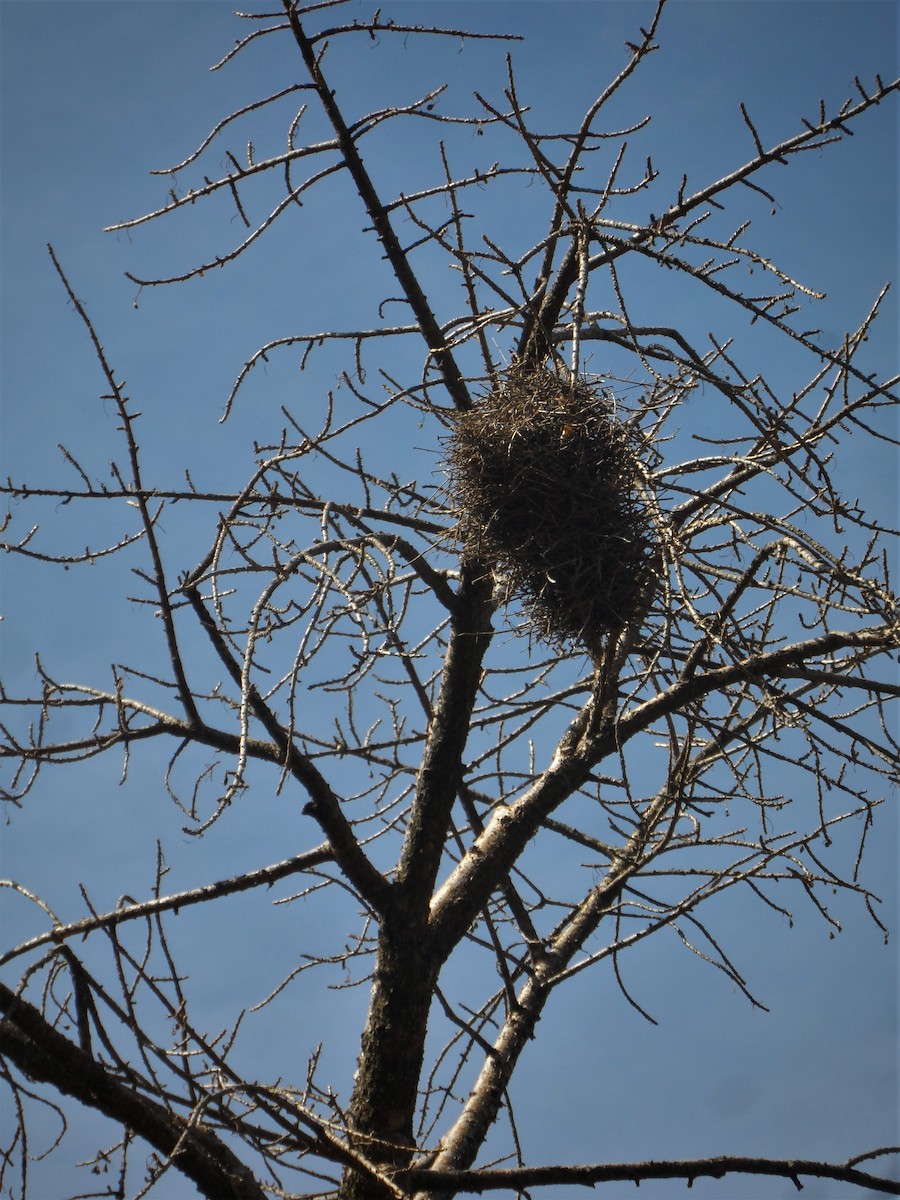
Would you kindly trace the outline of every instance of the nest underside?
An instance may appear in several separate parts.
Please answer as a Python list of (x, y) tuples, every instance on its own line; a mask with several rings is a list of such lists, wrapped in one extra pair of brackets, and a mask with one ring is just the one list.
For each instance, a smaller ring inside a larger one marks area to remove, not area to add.
[(607, 632), (621, 628), (633, 617), (651, 579), (652, 529), (639, 486), (642, 466), (632, 439), (614, 415), (608, 399), (582, 382), (564, 383), (549, 371), (510, 373), (499, 388), (458, 418), (451, 442), (448, 467), (459, 516), (459, 534), (466, 550), (490, 567), (510, 598), (521, 599), (536, 636), (558, 646), (577, 639), (593, 651)]

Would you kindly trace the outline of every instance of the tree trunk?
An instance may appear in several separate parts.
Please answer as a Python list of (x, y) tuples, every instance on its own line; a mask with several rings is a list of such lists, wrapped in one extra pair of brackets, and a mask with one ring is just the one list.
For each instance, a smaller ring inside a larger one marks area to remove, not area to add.
[[(407, 919), (387, 918), (382, 926), (368, 1017), (363, 1036), (349, 1119), (352, 1148), (375, 1165), (399, 1169), (409, 1165), (414, 1147), (413, 1124), (423, 1060), (428, 1017), (438, 970), (427, 944), (424, 928), (411, 927)], [(341, 1200), (373, 1200), (390, 1194), (372, 1179), (348, 1168), (340, 1192)]]

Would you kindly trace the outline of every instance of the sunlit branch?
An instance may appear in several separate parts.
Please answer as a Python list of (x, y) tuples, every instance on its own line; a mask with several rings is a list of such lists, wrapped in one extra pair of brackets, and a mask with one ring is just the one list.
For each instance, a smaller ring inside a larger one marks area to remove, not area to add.
[(870, 1189), (877, 1193), (900, 1195), (900, 1183), (859, 1169), (857, 1164), (868, 1159), (897, 1153), (897, 1147), (883, 1147), (839, 1164), (800, 1159), (779, 1160), (736, 1156), (719, 1156), (703, 1159), (575, 1166), (500, 1168), (477, 1170), (455, 1170), (443, 1168), (413, 1169), (400, 1176), (402, 1182), (412, 1188), (425, 1189), (432, 1193), (457, 1192), (481, 1194), (493, 1190), (516, 1190), (555, 1185), (593, 1186), (598, 1183), (622, 1180), (636, 1183), (651, 1179), (682, 1179), (692, 1183), (695, 1179), (708, 1178), (720, 1179), (731, 1173), (789, 1179), (799, 1190), (802, 1176), (832, 1179)]

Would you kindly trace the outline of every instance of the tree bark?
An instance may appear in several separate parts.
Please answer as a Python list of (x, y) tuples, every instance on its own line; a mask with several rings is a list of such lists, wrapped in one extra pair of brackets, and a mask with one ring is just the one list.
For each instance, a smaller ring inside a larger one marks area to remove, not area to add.
[[(481, 680), (483, 658), (491, 637), (491, 582), (476, 568), (463, 571), (439, 695), (432, 717), (396, 880), (381, 925), (372, 994), (350, 1109), (350, 1135), (354, 1149), (378, 1166), (408, 1167), (414, 1147), (413, 1128), (429, 1013), (439, 972), (452, 947), (437, 943), (430, 925), (430, 907), (452, 810), (461, 781), (462, 764), (474, 703)], [(342, 1200), (375, 1200), (374, 1182), (351, 1170), (346, 1173), (341, 1193)]]
[[(351, 1106), (350, 1137), (352, 1148), (373, 1163), (391, 1169), (409, 1166), (414, 1148), (413, 1124), (423, 1059), (429, 1012), (438, 971), (426, 943), (424, 929), (412, 929), (402, 921), (387, 921), (382, 928), (367, 1022), (362, 1038), (360, 1058)], [(342, 1200), (375, 1200), (390, 1193), (379, 1190), (373, 1180), (348, 1169), (340, 1193)]]

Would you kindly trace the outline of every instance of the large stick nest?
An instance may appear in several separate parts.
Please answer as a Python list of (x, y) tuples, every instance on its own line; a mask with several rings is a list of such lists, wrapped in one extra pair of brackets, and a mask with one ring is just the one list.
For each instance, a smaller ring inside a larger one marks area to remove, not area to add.
[(549, 370), (512, 369), (490, 394), (456, 419), (446, 464), (459, 516), (459, 535), (466, 550), (490, 568), (510, 599), (520, 598), (537, 637), (559, 647), (576, 639), (595, 652), (605, 634), (622, 628), (635, 614), (652, 578), (653, 526), (642, 498), (645, 473), (633, 438), (615, 416), (608, 398), (582, 381), (563, 381)]

